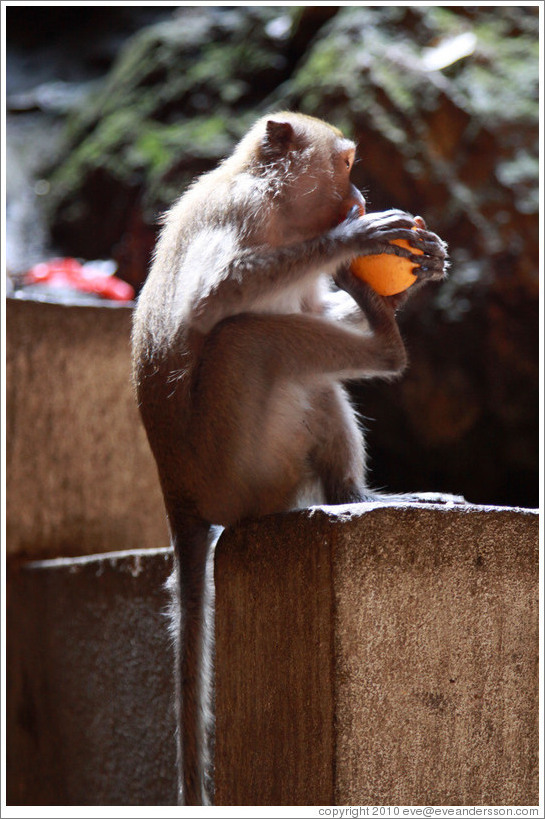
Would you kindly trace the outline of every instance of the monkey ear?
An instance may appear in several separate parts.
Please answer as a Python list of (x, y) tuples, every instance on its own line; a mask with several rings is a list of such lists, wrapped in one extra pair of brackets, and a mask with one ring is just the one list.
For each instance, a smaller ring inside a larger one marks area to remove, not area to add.
[(263, 142), (264, 153), (269, 156), (278, 156), (285, 155), (293, 145), (294, 139), (294, 133), (292, 125), (288, 122), (272, 120), (268, 120), (266, 124), (266, 131)]

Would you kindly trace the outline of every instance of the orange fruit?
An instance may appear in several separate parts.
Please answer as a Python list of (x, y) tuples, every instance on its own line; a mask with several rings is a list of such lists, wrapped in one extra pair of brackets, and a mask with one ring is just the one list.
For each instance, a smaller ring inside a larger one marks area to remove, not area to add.
[[(418, 279), (412, 272), (416, 265), (408, 259), (389, 254), (374, 255), (357, 257), (351, 262), (350, 269), (354, 274), (368, 283), (379, 295), (388, 296), (400, 293), (407, 289)], [(416, 254), (423, 254), (420, 249), (411, 247), (406, 240), (401, 239), (391, 241), (400, 246), (411, 250)], [(416, 225), (412, 230), (417, 230)]]

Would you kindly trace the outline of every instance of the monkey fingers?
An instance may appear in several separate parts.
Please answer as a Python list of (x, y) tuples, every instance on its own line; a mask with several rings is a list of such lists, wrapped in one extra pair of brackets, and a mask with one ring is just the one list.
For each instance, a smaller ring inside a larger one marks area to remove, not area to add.
[(414, 216), (398, 209), (392, 209), (387, 211), (372, 213), (367, 214), (360, 218), (360, 222), (369, 228), (375, 230), (390, 230), (400, 228), (411, 229), (414, 225)]
[(414, 220), (412, 216), (400, 210), (391, 210), (389, 211), (366, 214), (356, 219), (352, 217), (352, 211), (349, 212), (349, 218), (340, 223), (334, 230), (334, 234), (344, 235), (348, 237), (359, 237), (366, 238), (378, 236), (382, 232), (386, 232), (396, 229), (411, 229), (414, 225)]
[(346, 221), (353, 221), (361, 217), (361, 206), (355, 203), (350, 209), (346, 215), (345, 218)]
[(444, 259), (447, 254), (447, 244), (436, 234), (429, 231), (418, 230), (412, 234), (409, 238), (405, 237), (413, 247), (421, 250), (426, 254), (439, 256)]
[[(348, 266), (343, 266), (337, 272), (334, 277), (336, 285), (349, 294), (356, 302), (360, 308), (365, 313), (370, 324), (374, 328), (384, 325), (384, 308), (394, 309), (396, 305), (389, 299), (383, 297), (376, 293), (370, 285), (364, 280), (354, 275)], [(389, 317), (385, 324), (391, 324), (391, 317)]]
[(377, 211), (366, 214), (365, 218), (375, 219), (380, 221), (394, 218), (398, 219), (409, 220), (411, 224), (414, 224), (415, 217), (411, 214), (398, 208), (391, 208), (384, 211)]
[(372, 226), (362, 235), (353, 237), (360, 240), (350, 242), (354, 256), (371, 256), (384, 254), (388, 254), (411, 259), (413, 255), (411, 248), (391, 243), (398, 239), (404, 239), (408, 245), (415, 233), (403, 228), (391, 229), (383, 229)]
[(389, 296), (383, 297), (385, 301), (395, 313), (406, 303), (410, 296), (413, 289), (412, 287), (400, 293)]
[[(337, 270), (333, 276), (333, 280), (336, 286), (350, 295), (353, 296), (354, 289), (358, 287), (357, 277), (354, 276), (348, 264), (342, 264)], [(369, 285), (364, 283), (366, 287)]]
[(447, 264), (444, 259), (433, 257), (424, 257), (415, 255), (411, 260), (416, 262), (418, 266), (413, 269), (413, 274), (417, 277), (418, 281), (424, 282), (425, 281), (440, 280), (446, 276), (447, 268)]

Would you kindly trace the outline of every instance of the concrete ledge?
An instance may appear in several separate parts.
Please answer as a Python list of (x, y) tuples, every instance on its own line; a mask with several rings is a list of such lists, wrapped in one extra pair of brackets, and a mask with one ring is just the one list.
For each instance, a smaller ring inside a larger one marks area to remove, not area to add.
[(216, 649), (217, 677), (216, 803), (222, 805), (529, 805), (538, 803), (538, 515), (532, 511), (477, 507), (368, 506), (309, 510), (244, 525), (219, 540), (216, 557), (217, 642)]
[(7, 795), (8, 805), (172, 805), (176, 803), (175, 751), (172, 668), (174, 663), (163, 614), (167, 600), (163, 586), (172, 566), (170, 549), (36, 562), (18, 567), (11, 562), (8, 576)]
[(138, 414), (130, 378), (130, 340), (131, 308), (121, 307), (65, 305), (7, 299), (7, 415), (6, 419), (7, 535), (8, 553), (47, 557), (169, 545), (164, 510), (155, 467)]
[[(249, 522), (223, 534), (216, 552), (217, 620), (217, 678), (216, 803), (220, 805), (534, 805), (538, 798), (538, 612), (537, 599), (538, 515), (530, 510), (365, 505), (306, 510)], [(175, 805), (175, 762), (172, 657), (163, 611), (167, 601), (163, 584), (171, 569), (171, 550), (163, 549), (8, 565), (8, 805)]]

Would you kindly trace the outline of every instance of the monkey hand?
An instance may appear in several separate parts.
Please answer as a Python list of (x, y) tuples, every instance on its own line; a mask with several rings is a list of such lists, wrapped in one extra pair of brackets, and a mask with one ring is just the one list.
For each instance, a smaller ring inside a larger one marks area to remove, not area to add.
[(448, 268), (447, 251), (447, 244), (436, 234), (427, 230), (425, 222), (422, 217), (418, 216), (415, 219), (415, 236), (410, 241), (411, 246), (420, 249), (422, 252), (418, 267), (413, 270), (413, 274), (417, 277), (417, 281), (422, 283), (428, 281), (439, 280), (445, 277)]
[(446, 276), (448, 268), (447, 251), (447, 245), (438, 235), (427, 230), (426, 225), (422, 217), (416, 215), (414, 231), (416, 236), (410, 239), (410, 243), (413, 248), (418, 248), (421, 252), (418, 266), (412, 268), (412, 274), (415, 278), (414, 283), (401, 292), (386, 296), (386, 300), (395, 313), (404, 305), (410, 296), (422, 285), (428, 281), (440, 280)]
[(416, 225), (414, 236), (410, 241), (411, 247), (419, 250), (418, 265), (412, 268), (412, 274), (415, 278), (414, 283), (401, 292), (386, 297), (396, 312), (420, 286), (429, 281), (435, 281), (443, 279), (447, 274), (448, 267), (447, 252), (447, 245), (438, 235), (426, 229), (424, 221), (420, 216), (415, 218)]
[[(427, 230), (423, 219), (396, 209), (359, 216), (351, 212), (348, 217), (331, 232), (340, 240), (342, 245), (353, 252), (355, 256), (390, 254), (406, 258), (415, 264), (414, 274), (420, 282), (444, 278), (447, 265), (446, 261), (447, 245), (434, 233)], [(405, 247), (392, 242), (401, 239), (405, 240), (410, 247)]]
[(390, 244), (393, 240), (404, 239), (415, 247), (419, 244), (414, 241), (416, 234), (412, 229), (416, 223), (413, 216), (400, 210), (394, 209), (382, 212), (365, 214), (356, 218), (352, 214), (332, 230), (330, 234), (331, 238), (338, 242), (354, 256), (380, 255), (385, 253), (400, 256), (409, 259), (417, 264), (421, 261), (418, 255), (404, 247)]
[(392, 317), (398, 305), (397, 297), (384, 297), (375, 292), (367, 282), (354, 275), (348, 264), (343, 264), (337, 270), (333, 278), (335, 285), (350, 295), (366, 315), (372, 327), (379, 325), (386, 315)]

